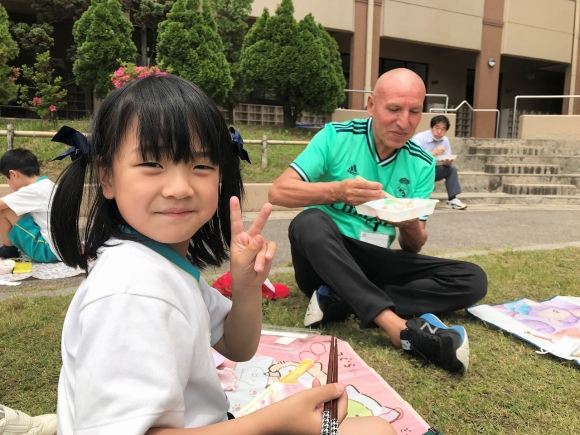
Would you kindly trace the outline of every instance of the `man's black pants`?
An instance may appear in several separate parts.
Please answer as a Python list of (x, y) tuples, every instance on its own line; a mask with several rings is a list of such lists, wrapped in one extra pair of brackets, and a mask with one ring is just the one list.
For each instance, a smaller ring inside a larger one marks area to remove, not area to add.
[(339, 231), (337, 226), (327, 214), (317, 209), (309, 209), (300, 213), (290, 224), (289, 235), (295, 276), (298, 286), (308, 297), (323, 284), (328, 285), (336, 295), (349, 306), (366, 328), (374, 326), (373, 319), (385, 309), (390, 309), (402, 317), (413, 317), (428, 313), (436, 314), (466, 308), (481, 300), (487, 294), (487, 276), (479, 266), (467, 262), (440, 258), (383, 248), (344, 236)]

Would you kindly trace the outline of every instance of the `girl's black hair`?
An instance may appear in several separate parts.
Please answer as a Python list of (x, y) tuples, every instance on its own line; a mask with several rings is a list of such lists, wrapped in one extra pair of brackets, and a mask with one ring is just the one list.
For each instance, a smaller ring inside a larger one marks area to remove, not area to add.
[[(58, 178), (51, 213), (51, 234), (59, 255), (66, 264), (88, 270), (88, 262), (96, 258), (98, 250), (112, 237), (124, 240), (138, 240), (135, 235), (127, 234), (122, 227), (129, 227), (119, 211), (115, 200), (105, 199), (98, 178), (98, 168), (110, 172), (122, 142), (135, 121), (137, 122), (137, 137), (142, 158), (168, 158), (176, 163), (193, 161), (194, 152), (203, 152), (220, 169), (220, 181), (218, 191), (218, 207), (213, 217), (192, 236), (188, 251), (191, 262), (199, 268), (207, 266), (218, 266), (228, 259), (231, 234), (229, 201), (232, 196), (237, 196), (242, 203), (244, 193), (240, 170), (240, 162), (232, 144), (231, 135), (224, 119), (215, 103), (195, 84), (173, 75), (145, 77), (129, 83), (111, 92), (103, 101), (92, 122), (89, 139), (89, 154), (72, 162)], [(84, 232), (79, 223), (82, 207), (89, 211)]]

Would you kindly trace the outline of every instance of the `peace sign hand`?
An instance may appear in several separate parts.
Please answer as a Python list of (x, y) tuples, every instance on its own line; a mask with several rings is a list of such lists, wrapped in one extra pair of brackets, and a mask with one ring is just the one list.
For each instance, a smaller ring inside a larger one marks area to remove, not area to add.
[(267, 203), (263, 206), (258, 215), (246, 232), (244, 229), (240, 205), (238, 197), (231, 197), (230, 202), (231, 236), (230, 251), (230, 267), (232, 279), (232, 292), (240, 294), (246, 292), (254, 293), (256, 287), (260, 289), (262, 284), (268, 276), (276, 248), (275, 242), (265, 240), (261, 234), (272, 210), (272, 205)]

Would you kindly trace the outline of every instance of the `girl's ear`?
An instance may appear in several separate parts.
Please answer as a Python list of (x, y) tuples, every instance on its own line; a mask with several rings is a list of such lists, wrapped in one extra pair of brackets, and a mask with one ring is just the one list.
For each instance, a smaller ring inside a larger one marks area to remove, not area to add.
[(115, 199), (115, 194), (112, 181), (110, 172), (106, 170), (101, 166), (97, 167), (99, 181), (102, 189), (103, 195), (106, 199)]

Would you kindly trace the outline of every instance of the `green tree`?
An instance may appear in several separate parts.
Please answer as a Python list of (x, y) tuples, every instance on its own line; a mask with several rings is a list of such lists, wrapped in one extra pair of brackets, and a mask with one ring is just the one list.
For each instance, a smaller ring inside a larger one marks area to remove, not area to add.
[(30, 0), (29, 3), (36, 15), (37, 23), (31, 24), (21, 23), (11, 24), (11, 30), (20, 47), (25, 51), (35, 56), (48, 50), (54, 45), (54, 39), (52, 36), (54, 29), (54, 24), (68, 18), (75, 20), (86, 10), (90, 2), (89, 0)]
[(140, 39), (141, 65), (147, 65), (147, 29), (157, 30), (159, 23), (163, 21), (173, 5), (175, 0), (121, 0), (122, 5), (124, 10), (129, 12), (134, 25), (140, 28)]
[(56, 122), (58, 118), (57, 113), (58, 109), (65, 107), (67, 91), (60, 86), (63, 77), (53, 77), (54, 71), (50, 64), (50, 52), (46, 51), (37, 55), (37, 61), (32, 68), (23, 64), (22, 71), (22, 77), (32, 83), (34, 91), (34, 96), (30, 98), (29, 86), (23, 85), (19, 85), (19, 103), (23, 107), (34, 111), (44, 121), (52, 121), (56, 128)]
[(169, 68), (172, 74), (178, 75), (195, 83), (199, 86), (218, 104), (223, 104), (228, 93), (233, 85), (229, 66), (223, 51), (223, 46), (217, 31), (216, 25), (208, 0), (204, 0), (201, 9), (199, 0), (176, 0), (165, 21), (160, 23), (157, 47), (157, 62), (164, 69)]
[(223, 103), (223, 107), (227, 109), (229, 122), (233, 124), (233, 114), (234, 110), (247, 95), (252, 90), (247, 84), (242, 72), (240, 60), (242, 46), (247, 29), (247, 21), (252, 8), (253, 0), (212, 0), (212, 5), (216, 15), (217, 30), (223, 44), (225, 57), (230, 67), (230, 71), (233, 82), (233, 87), (228, 93)]
[(110, 78), (110, 74), (119, 67), (120, 61), (132, 62), (136, 59), (137, 50), (131, 38), (133, 28), (131, 22), (124, 16), (118, 0), (92, 0), (91, 6), (87, 10), (73, 26), (73, 34), (77, 47), (77, 57), (73, 66), (73, 71), (78, 85), (93, 88), (98, 98), (102, 98), (113, 88)]
[(6, 103), (17, 97), (17, 88), (12, 79), (12, 73), (13, 69), (7, 63), (19, 55), (19, 49), (17, 44), (10, 35), (8, 16), (4, 7), (0, 3), (0, 103)]
[(12, 33), (22, 49), (23, 50), (35, 56), (50, 49), (54, 44), (54, 39), (52, 36), (53, 30), (53, 26), (47, 23), (36, 24), (16, 23), (11, 26)]
[(295, 126), (297, 117), (304, 111), (325, 115), (332, 113), (344, 98), (344, 88), (346, 84), (342, 70), (338, 46), (321, 25), (315, 23), (314, 19), (310, 13), (298, 24), (294, 18), (294, 7), (291, 0), (282, 0), (273, 16), (265, 8), (261, 17), (259, 17), (246, 36), (242, 50), (242, 70), (250, 85), (266, 89), (274, 93), (282, 102), (284, 113), (284, 126), (289, 127)]

